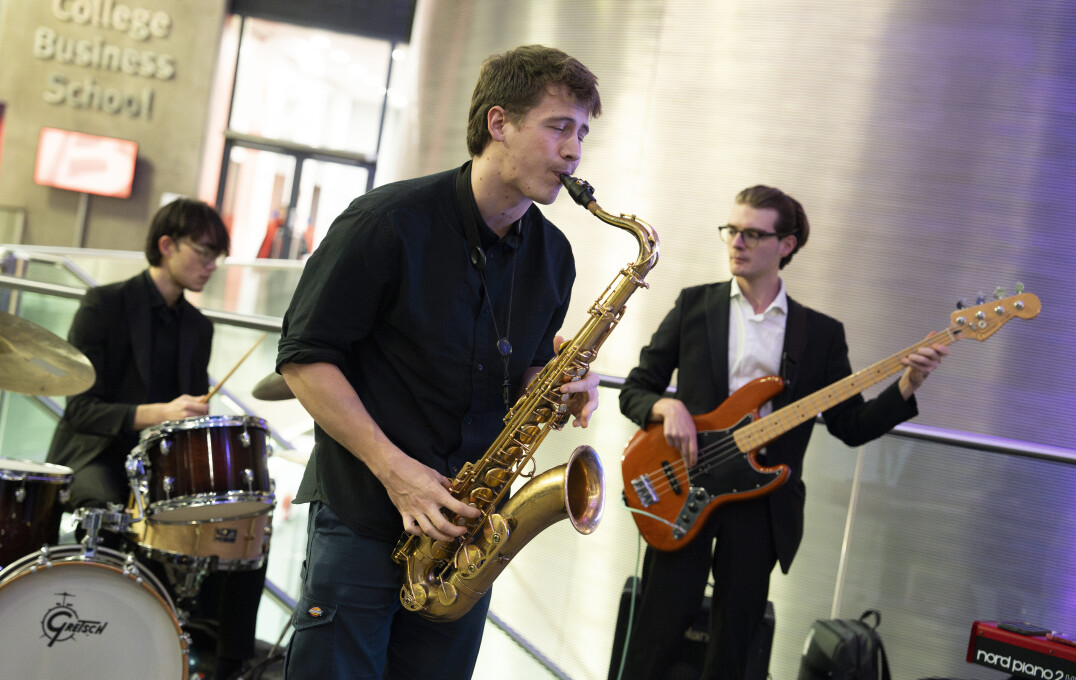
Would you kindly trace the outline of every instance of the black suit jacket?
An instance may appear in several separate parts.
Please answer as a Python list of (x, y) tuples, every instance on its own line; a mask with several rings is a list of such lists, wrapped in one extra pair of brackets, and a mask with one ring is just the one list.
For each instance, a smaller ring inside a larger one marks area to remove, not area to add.
[[(714, 411), (728, 396), (728, 350), (730, 281), (685, 288), (641, 354), (639, 365), (629, 373), (620, 395), (621, 411), (643, 428), (653, 404), (669, 386), (673, 371), (678, 369), (677, 396), (694, 416)], [(783, 354), (784, 391), (773, 400), (775, 410), (840, 380), (852, 372), (842, 323), (789, 299)], [(776, 552), (786, 573), (802, 539), (805, 489), (802, 479), (803, 458), (814, 426), (813, 420), (799, 425), (766, 447), (765, 465), (787, 464), (791, 469), (791, 479), (769, 496)], [(860, 395), (853, 397), (823, 413), (828, 430), (849, 446), (859, 446), (889, 431), (892, 427), (918, 414), (914, 398), (904, 401), (895, 382), (874, 399), (866, 402)]]
[[(66, 408), (52, 439), (46, 461), (71, 467), (75, 472), (101, 457), (121, 475), (126, 457), (138, 442), (138, 432), (130, 429), (134, 408), (148, 401), (151, 376), (153, 325), (152, 305), (157, 293), (147, 270), (129, 280), (89, 289), (76, 314), (69, 332), (69, 342), (87, 356), (96, 371), (95, 384), (85, 392), (68, 398)], [(178, 394), (205, 394), (208, 390), (208, 366), (213, 330), (212, 322), (181, 297), (177, 304), (180, 319)]]

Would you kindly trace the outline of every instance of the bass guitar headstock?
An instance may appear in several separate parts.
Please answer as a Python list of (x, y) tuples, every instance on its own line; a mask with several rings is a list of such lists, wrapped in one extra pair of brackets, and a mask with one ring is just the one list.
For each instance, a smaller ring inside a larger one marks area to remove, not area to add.
[(968, 337), (982, 341), (994, 334), (1000, 327), (1012, 318), (1030, 319), (1036, 317), (1041, 309), (1041, 302), (1035, 294), (1023, 292), (1023, 284), (1017, 283), (1017, 295), (1007, 296), (1002, 288), (995, 289), (993, 301), (985, 302), (981, 293), (975, 306), (967, 307), (958, 302), (958, 310), (951, 314), (950, 332), (960, 338)]

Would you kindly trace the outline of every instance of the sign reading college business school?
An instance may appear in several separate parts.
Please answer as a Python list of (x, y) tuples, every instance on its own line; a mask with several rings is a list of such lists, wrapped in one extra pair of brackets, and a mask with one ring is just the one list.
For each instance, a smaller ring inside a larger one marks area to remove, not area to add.
[[(56, 26), (37, 26), (33, 36), (33, 56), (39, 60), (78, 69), (56, 70), (47, 76), (43, 96), (47, 103), (137, 119), (152, 120), (155, 85), (176, 78), (176, 58), (161, 49), (161, 44), (171, 36), (174, 21), (168, 13), (110, 0), (48, 0)], [(97, 81), (96, 74), (122, 75), (125, 84), (118, 87), (105, 86)]]

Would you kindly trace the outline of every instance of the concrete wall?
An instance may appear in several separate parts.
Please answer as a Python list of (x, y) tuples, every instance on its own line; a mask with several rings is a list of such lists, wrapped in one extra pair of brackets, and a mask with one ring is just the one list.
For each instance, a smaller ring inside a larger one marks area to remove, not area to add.
[[(0, 160), (0, 205), (25, 208), (28, 213), (24, 243), (40, 245), (78, 245), (80, 193), (35, 184), (34, 169), (40, 129), (45, 126), (132, 140), (139, 145), (133, 188), (129, 199), (92, 196), (87, 200), (83, 246), (95, 248), (140, 249), (147, 224), (165, 192), (196, 195), (202, 164), (211, 91), (227, 0), (22, 0), (0, 4), (0, 101), (6, 104)], [(110, 62), (109, 53), (119, 56)]]

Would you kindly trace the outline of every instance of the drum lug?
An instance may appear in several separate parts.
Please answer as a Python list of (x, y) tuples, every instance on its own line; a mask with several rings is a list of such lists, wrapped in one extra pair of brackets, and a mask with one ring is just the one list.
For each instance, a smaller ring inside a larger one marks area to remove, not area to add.
[(15, 492), (15, 498), (16, 502), (21, 503), (26, 499), (25, 481)]
[(175, 485), (175, 481), (174, 477), (170, 476), (164, 476), (162, 482), (163, 489), (166, 494), (166, 500), (171, 500), (171, 493), (173, 490)]
[(247, 490), (249, 493), (253, 493), (254, 479), (254, 474), (252, 468), (244, 468), (243, 472), (242, 474), (247, 486)]
[(125, 466), (128, 478), (133, 479), (140, 478), (145, 476), (145, 466), (144, 461), (137, 450), (129, 454)]
[(129, 553), (125, 557), (123, 569), (123, 574), (132, 578), (141, 583), (141, 578), (139, 566), (133, 554)]
[(61, 504), (66, 504), (70, 498), (70, 489), (66, 486), (61, 489), (58, 495), (58, 499)]
[(244, 429), (240, 436), (240, 441), (243, 447), (248, 448), (251, 446), (251, 437), (248, 431)]
[(43, 544), (37, 554), (37, 558), (29, 568), (31, 572), (37, 571), (38, 570), (51, 568), (53, 565), (51, 558), (50, 546)]
[(159, 442), (159, 450), (162, 455), (167, 455), (170, 453), (172, 446), (172, 441), (168, 439), (164, 438)]

